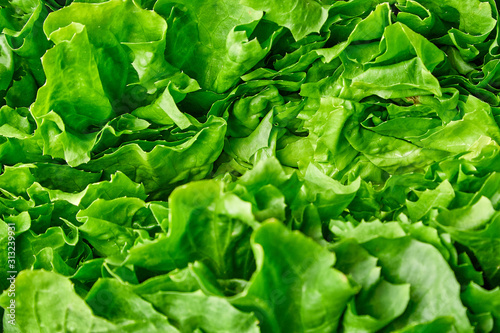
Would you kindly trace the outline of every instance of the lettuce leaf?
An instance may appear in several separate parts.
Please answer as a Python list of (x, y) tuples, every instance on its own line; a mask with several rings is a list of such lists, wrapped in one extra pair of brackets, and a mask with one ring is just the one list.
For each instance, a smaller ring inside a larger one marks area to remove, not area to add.
[(4, 332), (407, 332), (499, 332), (500, 242), (500, 31), (498, 0), (347, 0), (205, 0), (0, 0), (0, 324)]

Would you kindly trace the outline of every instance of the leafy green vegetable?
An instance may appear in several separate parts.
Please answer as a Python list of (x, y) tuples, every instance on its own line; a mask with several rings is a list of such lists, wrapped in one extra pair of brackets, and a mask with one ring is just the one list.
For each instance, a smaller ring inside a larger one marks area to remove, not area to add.
[(257, 268), (256, 272), (241, 295), (234, 298), (232, 303), (247, 310), (252, 310), (262, 316), (263, 330), (270, 331), (292, 331), (331, 332), (337, 329), (339, 320), (348, 300), (356, 291), (349, 283), (348, 279), (341, 273), (330, 266), (334, 263), (334, 256), (326, 250), (300, 234), (290, 232), (278, 222), (269, 222), (262, 225), (253, 235), (251, 241), (256, 256)]
[[(55, 273), (43, 271), (26, 271), (20, 273), (16, 279), (16, 302), (21, 304), (16, 310), (16, 321), (22, 331), (38, 332), (49, 331), (88, 331), (111, 332), (117, 329), (112, 323), (100, 317), (95, 316), (87, 303), (79, 296), (75, 292), (74, 288), (68, 279)], [(1, 299), (2, 305), (5, 309), (10, 303), (10, 298), (7, 294), (3, 294)], [(16, 326), (5, 324), (5, 332), (17, 332)]]
[(0, 0), (0, 315), (3, 332), (441, 332), (500, 332), (500, 29), (498, 1), (490, 0), (223, 0), (63, 0)]

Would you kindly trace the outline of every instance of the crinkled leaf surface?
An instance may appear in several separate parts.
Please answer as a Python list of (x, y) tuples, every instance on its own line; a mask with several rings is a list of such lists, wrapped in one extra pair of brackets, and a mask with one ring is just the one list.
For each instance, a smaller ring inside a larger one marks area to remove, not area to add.
[(205, 0), (62, 0), (0, 0), (0, 319), (4, 332), (383, 332), (499, 332), (500, 323), (499, 305), (500, 270), (500, 18), (496, 0)]

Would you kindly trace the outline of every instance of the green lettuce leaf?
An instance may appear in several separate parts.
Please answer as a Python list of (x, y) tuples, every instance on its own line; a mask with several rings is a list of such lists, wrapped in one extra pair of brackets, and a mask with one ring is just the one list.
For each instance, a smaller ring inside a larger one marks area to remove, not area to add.
[[(77, 295), (71, 282), (67, 279), (57, 274), (44, 271), (33, 271), (25, 270), (16, 277), (16, 324), (25, 331), (35, 332), (52, 331), (75, 331), (113, 332), (118, 328), (105, 319), (95, 316), (88, 305)], [(0, 298), (2, 307), (6, 308), (10, 303), (10, 298), (5, 291)], [(17, 326), (5, 324), (6, 332), (17, 332)], [(8, 317), (6, 312), (3, 319), (7, 322)], [(47, 311), (48, 307), (52, 311)]]
[(288, 331), (330, 332), (336, 330), (341, 316), (350, 298), (356, 293), (356, 289), (352, 286), (344, 275), (331, 267), (335, 260), (334, 256), (325, 249), (304, 236), (295, 232), (291, 232), (278, 222), (267, 222), (255, 231), (251, 240), (257, 263), (257, 270), (243, 292), (232, 299), (232, 304), (248, 311), (253, 311), (261, 318), (263, 332)]

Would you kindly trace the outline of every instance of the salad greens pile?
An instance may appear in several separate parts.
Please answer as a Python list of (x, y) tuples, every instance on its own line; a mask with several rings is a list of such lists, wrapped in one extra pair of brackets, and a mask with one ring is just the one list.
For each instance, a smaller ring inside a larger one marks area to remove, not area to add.
[(4, 332), (287, 332), (441, 332), (500, 332), (500, 26), (497, 0), (80, 0), (0, 0), (0, 263), (1, 311)]

